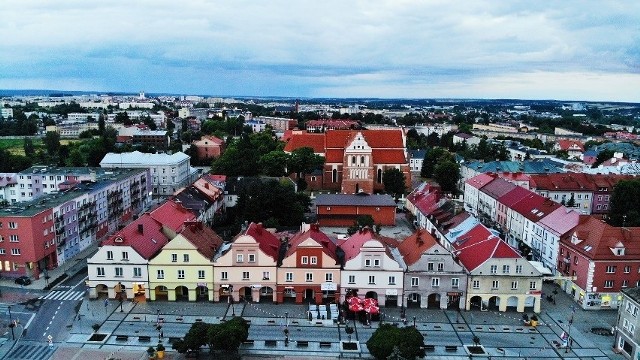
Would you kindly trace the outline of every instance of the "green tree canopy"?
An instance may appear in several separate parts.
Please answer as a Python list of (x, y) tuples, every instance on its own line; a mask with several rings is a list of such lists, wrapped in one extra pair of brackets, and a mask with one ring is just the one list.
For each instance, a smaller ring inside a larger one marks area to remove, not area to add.
[(384, 185), (385, 192), (388, 194), (393, 195), (396, 200), (406, 193), (406, 183), (404, 174), (398, 169), (392, 168), (393, 169), (388, 169), (383, 172), (382, 180)]
[(456, 193), (457, 191), (457, 184), (460, 179), (460, 167), (455, 161), (446, 160), (439, 163), (436, 166), (434, 170), (434, 175), (433, 177), (440, 186), (442, 191)]
[(424, 337), (415, 327), (396, 327), (390, 324), (381, 324), (366, 343), (367, 348), (372, 356), (378, 359), (388, 359), (394, 352), (394, 348), (397, 348), (396, 355), (406, 359), (415, 359), (424, 356)]
[(312, 148), (308, 147), (304, 147), (293, 150), (289, 159), (288, 168), (289, 172), (295, 173), (301, 175), (307, 174), (320, 167), (324, 164), (324, 157), (315, 154)]
[(235, 215), (237, 224), (245, 221), (254, 222), (268, 222), (282, 226), (297, 226), (303, 221), (305, 211), (307, 211), (310, 205), (310, 200), (308, 196), (302, 193), (296, 193), (292, 183), (288, 180), (279, 181), (275, 179), (251, 178), (243, 178), (238, 190), (238, 201), (235, 207)]
[(281, 150), (274, 150), (265, 154), (260, 157), (259, 162), (262, 174), (270, 176), (286, 176), (286, 170), (287, 164), (289, 160), (289, 155)]
[(620, 226), (635, 227), (640, 226), (640, 179), (620, 180), (614, 187), (613, 194), (610, 201), (610, 209), (607, 221), (611, 226)]
[(616, 153), (612, 150), (601, 150), (596, 157), (596, 161), (593, 163), (592, 167), (595, 168), (607, 160), (611, 159), (614, 155)]

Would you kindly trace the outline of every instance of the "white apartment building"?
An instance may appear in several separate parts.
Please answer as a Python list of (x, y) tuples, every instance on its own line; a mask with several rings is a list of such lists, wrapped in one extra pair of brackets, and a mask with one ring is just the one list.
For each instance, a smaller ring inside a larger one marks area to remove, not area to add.
[(156, 154), (142, 153), (137, 151), (126, 153), (107, 153), (100, 163), (101, 167), (106, 168), (146, 168), (150, 169), (154, 196), (168, 196), (174, 193), (181, 188), (190, 185), (195, 179), (197, 171), (189, 166), (189, 156), (181, 152), (170, 154)]

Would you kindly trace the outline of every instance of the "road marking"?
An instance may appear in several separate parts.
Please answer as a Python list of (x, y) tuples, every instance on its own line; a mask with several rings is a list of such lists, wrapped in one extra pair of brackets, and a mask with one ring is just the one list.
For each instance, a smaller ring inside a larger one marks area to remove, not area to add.
[(79, 282), (72, 287), (74, 288), (79, 285), (85, 282), (88, 278), (88, 276), (87, 276), (84, 278)]
[(50, 327), (48, 327), (44, 330), (48, 331)]
[(57, 309), (54, 314), (55, 315), (57, 315), (58, 311)]
[(52, 321), (50, 321), (49, 324), (50, 326), (52, 323)]
[(25, 329), (29, 327), (30, 324), (34, 318), (36, 314), (34, 313), (33, 313), (30, 318), (28, 322), (26, 323), (25, 328)]
[(46, 336), (46, 330), (43, 334), (43, 337)]

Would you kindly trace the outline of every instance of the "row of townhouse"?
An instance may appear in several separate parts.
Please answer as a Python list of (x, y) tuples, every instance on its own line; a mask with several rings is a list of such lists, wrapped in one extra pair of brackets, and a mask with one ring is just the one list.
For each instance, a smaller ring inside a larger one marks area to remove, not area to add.
[(637, 240), (640, 236), (640, 228), (610, 226), (606, 222), (591, 215), (583, 215), (548, 198), (513, 184), (493, 174), (481, 174), (467, 181), (465, 188), (465, 206), (471, 213), (476, 213), (481, 221), (493, 225), (504, 235), (508, 242), (536, 261), (540, 261), (544, 267), (551, 270), (562, 289), (573, 297), (576, 302), (584, 309), (600, 309), (617, 308), (620, 303), (620, 290), (640, 284), (640, 247)]
[[(256, 302), (310, 302), (322, 303), (343, 301), (348, 293), (356, 293), (377, 299), (387, 306), (427, 307), (459, 309), (491, 308), (539, 311), (540, 274), (506, 244), (477, 231), (455, 242), (453, 254), (437, 241), (433, 234), (423, 229), (401, 241), (381, 236), (366, 228), (343, 240), (332, 239), (320, 230), (317, 225), (305, 225), (296, 233), (273, 233), (260, 224), (252, 223), (229, 243), (223, 243), (217, 235), (205, 225), (181, 211), (181, 206), (169, 206), (165, 204), (153, 212), (145, 214), (105, 241), (95, 256), (88, 260), (90, 295), (96, 297), (104, 295), (115, 299), (117, 289), (124, 289), (127, 297), (142, 296), (148, 299), (226, 301), (250, 300)], [(499, 274), (497, 264), (506, 262), (512, 265), (512, 271), (502, 266)], [(504, 289), (504, 295), (496, 296), (499, 289)]]
[(14, 277), (26, 275), (37, 279), (41, 274), (66, 262), (95, 241), (114, 231), (124, 223), (141, 212), (149, 203), (150, 181), (149, 171), (145, 169), (124, 169), (108, 170), (97, 168), (62, 168), (32, 167), (15, 175), (16, 182), (9, 186), (20, 194), (18, 199), (30, 199), (25, 201), (14, 201), (0, 210), (0, 270), (3, 276)]

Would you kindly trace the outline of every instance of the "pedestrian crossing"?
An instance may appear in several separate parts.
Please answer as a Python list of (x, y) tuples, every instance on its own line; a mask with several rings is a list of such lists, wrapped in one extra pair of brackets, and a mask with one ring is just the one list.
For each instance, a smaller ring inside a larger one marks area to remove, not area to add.
[(24, 344), (19, 344), (9, 353), (2, 359), (7, 360), (46, 360), (50, 358), (54, 353), (55, 349), (46, 345)]
[(86, 291), (72, 291), (68, 290), (66, 291), (52, 291), (45, 295), (39, 297), (38, 299), (47, 300), (72, 301), (78, 301), (83, 299)]

